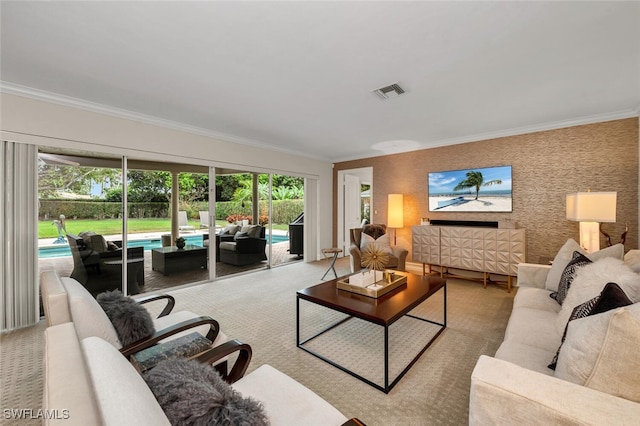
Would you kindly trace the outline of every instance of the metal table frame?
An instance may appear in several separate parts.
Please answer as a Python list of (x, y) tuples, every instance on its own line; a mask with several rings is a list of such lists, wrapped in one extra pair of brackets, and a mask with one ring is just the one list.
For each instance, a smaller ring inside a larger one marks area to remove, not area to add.
[[(380, 324), (384, 329), (384, 386), (378, 384), (364, 377), (311, 349), (304, 346), (304, 344), (318, 337), (340, 325), (354, 318), (358, 318), (371, 323), (376, 324), (376, 323), (358, 315), (351, 315), (335, 323), (330, 325), (317, 333), (301, 341), (300, 336), (300, 295), (298, 294), (296, 300), (296, 337), (297, 347), (332, 365), (337, 368), (381, 391), (388, 393), (392, 389), (417, 361), (427, 349), (444, 330), (446, 326), (447, 311), (446, 304), (446, 280), (442, 288), (420, 302), (421, 303), (437, 293), (441, 290), (443, 291), (443, 322), (441, 323), (424, 318), (418, 317), (407, 313), (399, 317), (398, 319), (405, 316), (422, 321), (437, 325), (441, 327), (429, 341), (399, 374), (393, 381), (389, 382), (389, 328), (397, 319), (391, 322), (384, 324)], [(326, 308), (339, 311), (340, 310), (306, 299), (302, 299), (310, 303), (313, 303)]]

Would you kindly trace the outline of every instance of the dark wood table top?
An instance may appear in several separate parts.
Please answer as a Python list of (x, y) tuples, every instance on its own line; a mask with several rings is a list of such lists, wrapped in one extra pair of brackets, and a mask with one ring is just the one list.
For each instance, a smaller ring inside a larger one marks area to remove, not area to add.
[(413, 309), (446, 285), (446, 280), (434, 275), (422, 276), (408, 273), (406, 284), (376, 299), (336, 288), (336, 281), (347, 277), (342, 277), (297, 291), (297, 297), (377, 324), (384, 325), (390, 325)]

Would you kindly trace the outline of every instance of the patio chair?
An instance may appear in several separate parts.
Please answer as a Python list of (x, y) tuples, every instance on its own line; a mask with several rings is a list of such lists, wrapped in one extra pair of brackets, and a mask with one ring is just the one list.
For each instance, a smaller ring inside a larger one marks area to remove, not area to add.
[[(208, 340), (208, 349), (221, 345), (229, 340), (225, 334), (221, 332), (218, 322), (209, 317), (200, 316), (188, 311), (171, 312), (175, 303), (174, 297), (165, 294), (148, 296), (134, 299), (141, 304), (157, 301), (166, 301), (166, 305), (157, 318), (152, 320), (156, 332), (150, 336), (142, 338), (123, 346), (112, 323), (103, 309), (89, 292), (77, 281), (68, 277), (59, 277), (55, 271), (44, 271), (41, 275), (41, 292), (46, 321), (49, 327), (72, 321), (80, 338), (95, 336), (102, 338), (111, 344), (127, 358), (159, 343), (168, 343), (179, 339), (191, 341), (203, 341), (202, 337)], [(225, 377), (227, 376), (226, 360), (219, 362), (215, 360), (217, 370)], [(197, 332), (194, 339), (187, 339)]]
[(208, 229), (210, 226), (209, 216), (209, 212), (207, 211), (199, 211), (200, 223), (200, 228), (204, 228)]
[(195, 232), (195, 227), (188, 224), (187, 213), (186, 211), (179, 211), (178, 216), (179, 231), (191, 232)]

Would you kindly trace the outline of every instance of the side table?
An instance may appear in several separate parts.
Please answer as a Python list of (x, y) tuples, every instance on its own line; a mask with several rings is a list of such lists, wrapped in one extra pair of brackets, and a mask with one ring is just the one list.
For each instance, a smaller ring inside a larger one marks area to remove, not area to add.
[(327, 274), (328, 274), (332, 269), (336, 279), (338, 277), (334, 266), (338, 256), (342, 251), (342, 249), (338, 248), (324, 248), (321, 250), (325, 258), (329, 258), (329, 255), (333, 255), (332, 259), (330, 263), (329, 267), (321, 279), (324, 280)]
[[(128, 258), (127, 261), (127, 280), (128, 294), (132, 295), (139, 294), (140, 292), (139, 284), (137, 279), (140, 268), (144, 266), (144, 258)], [(121, 270), (123, 263), (122, 257), (119, 259), (104, 261), (104, 265), (113, 266), (119, 266), (120, 270)]]

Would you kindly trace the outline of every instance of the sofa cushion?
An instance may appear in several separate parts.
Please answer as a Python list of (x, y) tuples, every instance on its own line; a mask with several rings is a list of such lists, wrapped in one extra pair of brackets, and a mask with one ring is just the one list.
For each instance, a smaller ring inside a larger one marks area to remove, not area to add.
[(150, 314), (144, 307), (136, 302), (131, 298), (124, 295), (118, 290), (101, 293), (97, 297), (97, 301), (104, 310), (114, 327), (119, 339), (123, 346), (125, 346), (155, 334), (155, 329), (154, 324)]
[(81, 342), (94, 391), (103, 420), (103, 424), (108, 425), (170, 425), (169, 421), (149, 388), (135, 369), (120, 352), (107, 342), (95, 337), (89, 337)]
[(557, 313), (561, 307), (555, 300), (549, 297), (551, 292), (545, 289), (530, 287), (519, 287), (513, 302), (513, 310), (521, 308), (529, 308)]
[[(640, 302), (626, 307), (612, 310), (596, 315), (574, 320), (568, 325), (566, 338), (559, 355), (555, 375), (558, 378), (578, 384), (587, 386), (593, 375), (595, 385), (603, 387), (603, 373), (608, 372), (611, 387), (617, 386), (615, 382), (629, 383), (628, 379), (634, 380), (637, 393), (640, 380), (640, 368), (637, 363), (640, 346), (640, 339), (638, 335), (638, 322), (640, 322)], [(622, 311), (629, 314), (634, 322), (629, 321), (625, 314), (618, 316)], [(618, 372), (611, 372), (612, 367)], [(616, 352), (612, 353), (615, 348)]]
[(237, 247), (237, 246), (236, 242), (232, 241), (221, 241), (219, 247), (221, 250), (225, 250), (236, 251)]
[(144, 374), (144, 378), (172, 424), (190, 424), (213, 425), (217, 424), (242, 425), (268, 425), (269, 421), (261, 404), (252, 398), (245, 398), (222, 379), (216, 370), (205, 364), (181, 359), (162, 361), (155, 367)]
[[(561, 333), (557, 332), (554, 326), (554, 320), (558, 313), (551, 311), (546, 311), (528, 308), (520, 308), (512, 311), (505, 333), (504, 341), (516, 342), (550, 351), (553, 355), (557, 349), (561, 341)], [(550, 359), (547, 359), (547, 365)]]
[(512, 363), (524, 368), (547, 375), (553, 375), (554, 371), (548, 368), (549, 359), (555, 355), (553, 351), (513, 341), (504, 341), (500, 346), (495, 354), (495, 358), (501, 359)]
[(67, 293), (71, 316), (77, 332), (78, 336), (81, 340), (88, 337), (95, 336), (99, 337), (110, 343), (119, 350), (122, 346), (111, 322), (104, 311), (93, 297), (79, 282), (74, 279), (66, 277), (61, 277), (61, 281)]
[(576, 273), (579, 268), (593, 262), (587, 257), (578, 251), (574, 251), (572, 257), (572, 258), (565, 268), (561, 275), (557, 291), (549, 295), (561, 305), (562, 305)]
[(640, 276), (632, 271), (621, 260), (613, 258), (603, 258), (591, 264), (586, 265), (578, 270), (560, 311), (555, 321), (556, 329), (558, 333), (562, 334), (574, 308), (579, 305), (599, 295), (602, 291), (607, 283), (613, 282), (619, 285), (625, 293), (634, 303), (640, 301)]
[(569, 239), (561, 248), (556, 255), (546, 279), (545, 288), (552, 291), (557, 291), (561, 276), (568, 263), (572, 260), (574, 250), (584, 254), (594, 262), (606, 257), (613, 257), (622, 260), (624, 255), (624, 246), (620, 243), (593, 253), (587, 254), (574, 239)]
[[(570, 322), (576, 319), (583, 318), (591, 315), (595, 315), (613, 309), (626, 306), (632, 304), (622, 289), (616, 283), (607, 283), (602, 292), (597, 296), (575, 307), (565, 328), (562, 338), (563, 343), (566, 337), (566, 330)], [(556, 354), (549, 365), (549, 368), (555, 370), (557, 362), (558, 355), (562, 347), (562, 342)]]

